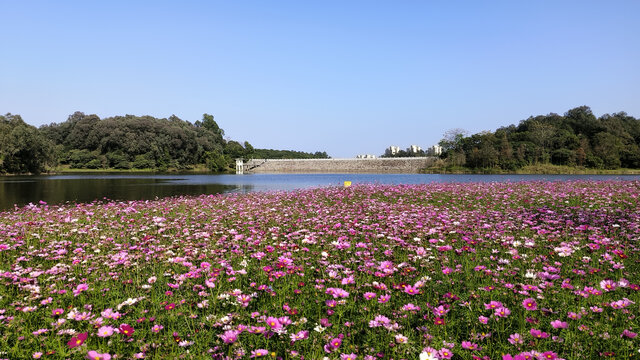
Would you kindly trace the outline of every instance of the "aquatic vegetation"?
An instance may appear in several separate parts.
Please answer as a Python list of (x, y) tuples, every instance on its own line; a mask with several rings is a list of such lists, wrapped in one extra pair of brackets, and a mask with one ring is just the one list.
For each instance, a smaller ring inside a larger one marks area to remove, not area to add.
[(169, 198), (152, 201), (103, 201), (86, 204), (49, 205), (42, 203), (0, 213), (0, 358), (16, 359), (249, 359), (566, 359), (638, 357), (640, 301), (640, 182), (609, 181), (605, 182), (538, 182), (481, 184), (359, 185), (298, 191)]

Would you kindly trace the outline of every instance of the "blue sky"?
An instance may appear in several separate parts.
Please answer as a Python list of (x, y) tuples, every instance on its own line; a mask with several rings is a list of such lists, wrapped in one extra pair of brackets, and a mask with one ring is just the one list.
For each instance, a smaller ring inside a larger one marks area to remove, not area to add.
[(623, 111), (640, 118), (640, 1), (276, 1), (0, 1), (0, 113), (20, 114), (32, 126), (65, 121), (75, 110), (104, 117), (127, 114), (177, 117), (193, 122), (210, 112), (231, 139), (250, 142), (254, 147), (328, 152), (332, 157), (350, 157), (360, 154), (382, 154), (387, 146), (416, 144), (426, 147), (438, 142), (446, 130), (460, 127), (473, 133), (515, 123), (534, 114), (563, 113), (574, 107), (588, 104), (596, 115)]

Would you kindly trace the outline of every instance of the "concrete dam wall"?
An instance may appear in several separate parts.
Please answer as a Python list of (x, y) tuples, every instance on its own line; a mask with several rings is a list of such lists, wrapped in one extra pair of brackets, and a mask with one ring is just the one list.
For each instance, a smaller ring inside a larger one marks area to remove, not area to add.
[(386, 158), (364, 159), (254, 159), (246, 161), (242, 164), (244, 173), (417, 173), (421, 170), (433, 164), (437, 158), (435, 157), (423, 157), (417, 158)]

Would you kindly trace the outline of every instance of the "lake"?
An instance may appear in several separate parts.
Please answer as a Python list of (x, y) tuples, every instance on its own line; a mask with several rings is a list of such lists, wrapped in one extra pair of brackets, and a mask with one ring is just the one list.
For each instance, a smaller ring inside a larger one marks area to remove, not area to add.
[(315, 187), (330, 186), (342, 186), (344, 181), (350, 181), (354, 184), (368, 183), (389, 184), (417, 184), (437, 182), (501, 182), (534, 181), (603, 180), (640, 180), (640, 175), (484, 175), (402, 174), (257, 174), (247, 175), (141, 174), (72, 174), (74, 175), (10, 176), (0, 177), (0, 210), (13, 209), (14, 205), (21, 206), (42, 201), (52, 204), (58, 204), (68, 202), (90, 202), (97, 199), (130, 200), (152, 199), (171, 196), (263, 191), (285, 191)]

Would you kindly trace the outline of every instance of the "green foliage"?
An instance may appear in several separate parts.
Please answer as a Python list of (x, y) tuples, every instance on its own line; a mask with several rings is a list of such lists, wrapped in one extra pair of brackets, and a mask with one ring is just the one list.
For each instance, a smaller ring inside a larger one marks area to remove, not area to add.
[(140, 155), (136, 155), (132, 165), (133, 168), (140, 169), (154, 168), (156, 167), (156, 163), (152, 153), (151, 152), (144, 154)]
[(447, 159), (447, 166), (452, 167), (464, 166), (476, 169), (498, 168), (504, 170), (513, 171), (526, 166), (541, 164), (548, 164), (568, 166), (583, 166), (596, 169), (640, 168), (640, 120), (632, 117), (623, 112), (595, 117), (588, 106), (582, 106), (568, 111), (564, 115), (552, 114), (531, 117), (517, 124), (497, 129), (495, 133), (485, 132), (466, 136), (463, 130), (457, 129), (448, 131), (440, 142), (443, 149), (443, 158)]
[(187, 168), (207, 162), (209, 152), (222, 152), (226, 144), (222, 137), (224, 132), (213, 119), (212, 115), (204, 114), (203, 121), (198, 121), (195, 125), (171, 115), (168, 119), (159, 119), (149, 116), (135, 116), (131, 115), (119, 116), (102, 119), (95, 115), (86, 115), (80, 112), (70, 115), (66, 122), (59, 124), (52, 124), (41, 127), (40, 132), (58, 146), (61, 164), (68, 164), (73, 168), (93, 168), (140, 169), (151, 168), (161, 170), (166, 170), (171, 167), (178, 168)]
[(96, 151), (90, 151), (86, 149), (78, 150), (75, 149), (68, 152), (68, 157), (64, 162), (69, 164), (71, 168), (98, 168), (102, 167), (102, 163), (99, 158), (99, 153)]
[(214, 172), (223, 172), (227, 170), (228, 166), (228, 161), (221, 152), (217, 151), (207, 152), (205, 156), (206, 160), (206, 164), (207, 168)]
[(45, 170), (46, 166), (55, 164), (54, 147), (52, 143), (38, 132), (36, 128), (25, 123), (19, 115), (13, 115), (9, 113), (3, 116), (0, 115), (0, 173), (39, 173)]

